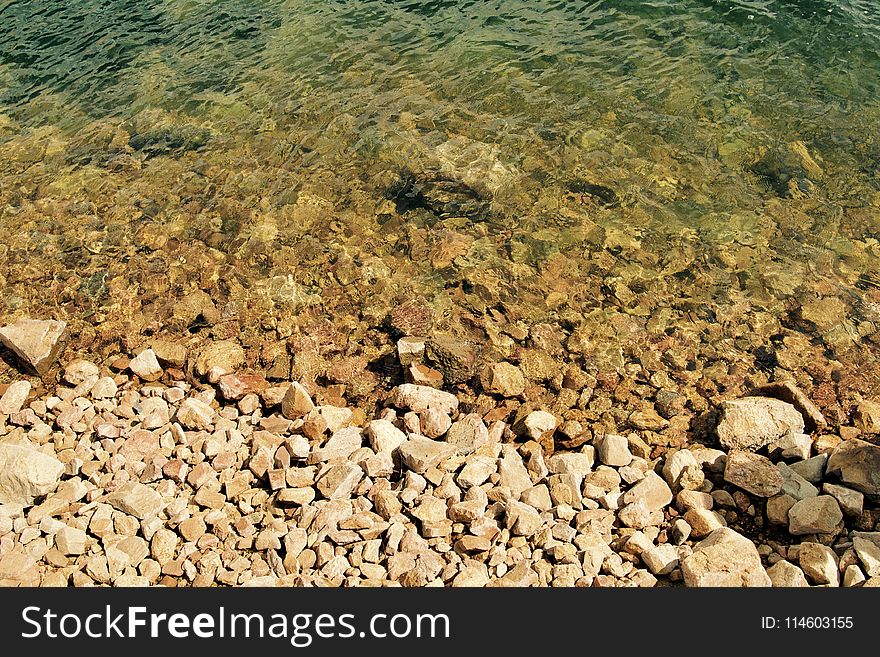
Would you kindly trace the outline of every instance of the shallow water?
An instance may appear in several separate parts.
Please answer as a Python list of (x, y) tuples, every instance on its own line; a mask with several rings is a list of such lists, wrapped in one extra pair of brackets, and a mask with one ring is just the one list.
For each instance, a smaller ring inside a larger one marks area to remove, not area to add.
[(683, 371), (713, 366), (812, 376), (819, 360), (859, 372), (868, 389), (880, 388), (877, 365), (880, 309), (880, 8), (873, 2), (659, 0), (648, 2), (310, 0), (16, 1), (0, 1), (0, 315), (64, 316), (85, 340), (118, 344), (149, 334), (200, 329), (200, 309), (179, 307), (193, 290), (205, 290), (223, 321), (211, 322), (214, 338), (238, 334), (268, 368), (275, 358), (260, 341), (308, 334), (326, 363), (343, 354), (374, 362), (391, 348), (390, 311), (413, 298), (431, 309), (434, 330), (485, 345), (487, 358), (516, 358), (520, 331), (546, 322), (565, 348), (558, 352), (533, 335), (528, 345), (592, 371), (651, 365), (663, 355)]

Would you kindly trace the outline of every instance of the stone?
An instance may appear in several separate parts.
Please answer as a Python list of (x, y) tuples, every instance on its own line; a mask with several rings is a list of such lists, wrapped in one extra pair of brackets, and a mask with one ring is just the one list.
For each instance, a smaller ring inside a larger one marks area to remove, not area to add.
[(769, 383), (753, 390), (748, 394), (758, 396), (775, 398), (792, 405), (799, 411), (804, 419), (806, 432), (812, 432), (828, 425), (819, 408), (791, 381)]
[[(316, 495), (314, 488), (310, 487), (299, 487), (297, 488), (285, 488), (279, 491), (276, 496), (276, 502), (283, 505), (289, 505), (304, 506), (311, 503), (315, 499)], [(327, 482), (329, 487), (331, 482)]]
[(130, 482), (123, 485), (115, 491), (107, 496), (106, 502), (114, 508), (142, 520), (159, 513), (163, 508), (162, 497), (157, 491), (143, 484), (136, 482)]
[(692, 554), (682, 560), (681, 567), (684, 583), (689, 587), (767, 587), (773, 584), (763, 567), (756, 547), (749, 539), (727, 527), (717, 529), (695, 546)]
[(71, 556), (80, 555), (85, 553), (88, 540), (86, 532), (80, 529), (67, 526), (56, 532), (54, 537), (56, 546), (61, 553), (67, 556)]
[(458, 452), (456, 445), (451, 445), (415, 435), (412, 435), (398, 447), (398, 453), (403, 464), (409, 469), (420, 474), (424, 473), (429, 469), (437, 466)]
[(589, 450), (579, 452), (563, 453), (554, 454), (547, 459), (546, 464), (550, 473), (557, 474), (573, 474), (582, 479), (591, 473), (594, 460), (594, 453), (591, 447)]
[(804, 460), (809, 458), (812, 446), (812, 439), (808, 434), (804, 434), (789, 432), (769, 445), (768, 449), (771, 454), (778, 453), (779, 457), (791, 459)]
[(0, 415), (12, 415), (19, 412), (22, 408), (31, 390), (31, 385), (29, 381), (24, 380), (11, 383), (0, 399)]
[(691, 533), (694, 538), (702, 538), (710, 534), (717, 529), (728, 526), (722, 515), (710, 510), (696, 508), (688, 510), (684, 515), (683, 518), (691, 528)]
[(8, 443), (0, 443), (0, 504), (25, 507), (33, 505), (35, 499), (49, 494), (57, 488), (65, 468), (63, 463), (54, 456), (40, 451), (30, 446)]
[(327, 429), (332, 433), (337, 431), (350, 425), (353, 417), (353, 411), (349, 408), (330, 405), (321, 405), (316, 409), (324, 421)]
[(643, 529), (647, 527), (658, 525), (662, 520), (662, 514), (659, 512), (653, 512), (648, 508), (647, 503), (643, 500), (639, 500), (626, 504), (618, 513), (618, 519), (624, 526), (636, 529)]
[(853, 417), (853, 424), (865, 434), (876, 434), (880, 433), (880, 402), (872, 400), (862, 400), (857, 405)]
[(682, 518), (677, 518), (672, 524), (670, 535), (671, 540), (676, 544), (680, 545), (686, 541), (690, 537), (692, 529), (690, 525)]
[(498, 485), (507, 488), (515, 496), (519, 496), (524, 491), (532, 487), (533, 483), (527, 469), (520, 456), (510, 445), (503, 446), (503, 456), (498, 462), (498, 472), (499, 478)]
[(359, 427), (350, 426), (335, 431), (322, 447), (314, 451), (310, 454), (308, 459), (310, 463), (316, 463), (324, 461), (332, 461), (347, 458), (357, 450), (361, 448), (363, 443), (363, 438), (362, 431)]
[(726, 466), (724, 472), (724, 480), (748, 492), (760, 497), (770, 497), (779, 493), (782, 489), (784, 482), (783, 476), (768, 458), (749, 452), (736, 450), (728, 453)]
[(98, 366), (87, 360), (83, 359), (75, 359), (67, 364), (64, 369), (63, 380), (69, 384), (75, 387), (91, 379), (98, 377), (100, 372)]
[(641, 558), (652, 574), (657, 575), (667, 575), (679, 565), (679, 555), (676, 547), (667, 543), (652, 548), (642, 553)]
[(809, 587), (809, 584), (801, 568), (790, 562), (785, 560), (781, 560), (766, 570), (773, 587), (780, 588)]
[(768, 445), (790, 432), (804, 433), (804, 419), (800, 412), (791, 404), (774, 398), (755, 396), (722, 402), (720, 418), (716, 430), (720, 445), (729, 450), (756, 450)]
[(154, 339), (151, 343), (151, 347), (156, 355), (157, 359), (162, 365), (180, 369), (186, 364), (187, 350), (184, 345), (162, 339)]
[(15, 354), (22, 363), (31, 371), (41, 376), (46, 374), (56, 359), (63, 345), (66, 326), (65, 321), (47, 320), (21, 319), (14, 323), (0, 327), (0, 341), (8, 349)]
[(767, 500), (766, 511), (767, 518), (770, 523), (780, 525), (788, 525), (789, 521), (788, 514), (791, 508), (797, 500), (790, 495), (782, 494), (771, 497)]
[(483, 372), (481, 378), (481, 385), (486, 392), (500, 395), (508, 398), (520, 396), (525, 389), (526, 381), (522, 371), (514, 365), (506, 362), (500, 362), (488, 366)]
[(814, 497), (819, 494), (819, 490), (813, 485), (784, 463), (780, 462), (776, 466), (784, 480), (782, 489), (782, 493), (789, 495), (797, 500), (801, 500), (810, 497)]
[(827, 534), (835, 532), (839, 523), (843, 521), (843, 515), (836, 500), (831, 495), (822, 495), (815, 497), (807, 498), (796, 502), (789, 511), (789, 532), (794, 535), (804, 535), (818, 533), (823, 533)]
[(477, 351), (462, 340), (452, 336), (438, 335), (431, 338), (426, 344), (426, 355), (432, 365), (442, 372), (444, 380), (447, 384), (454, 385), (466, 382), (472, 378), (476, 372), (477, 358)]
[(348, 499), (355, 488), (362, 478), (364, 473), (361, 467), (356, 464), (348, 462), (342, 462), (328, 469), (326, 473), (316, 482), (316, 487), (325, 498), (333, 500)]
[(184, 539), (184, 540), (192, 542), (197, 541), (205, 532), (207, 528), (204, 520), (200, 517), (191, 517), (181, 522), (178, 526), (178, 531)]
[(808, 578), (816, 584), (838, 586), (839, 580), (838, 560), (834, 552), (829, 547), (816, 543), (808, 542), (799, 544), (798, 555), (799, 565)]
[(469, 458), (457, 476), (456, 481), (459, 485), (466, 489), (483, 484), (491, 475), (496, 473), (497, 469), (496, 459), (485, 456), (474, 456)]
[(831, 453), (826, 464), (826, 473), (839, 477), (843, 484), (874, 498), (880, 497), (880, 447), (858, 439), (842, 441)]
[(412, 337), (402, 337), (397, 342), (398, 359), (401, 365), (407, 366), (413, 364), (421, 363), (425, 354), (426, 340)]
[(711, 510), (714, 505), (714, 499), (712, 495), (700, 491), (682, 490), (675, 497), (676, 508), (683, 513), (691, 509), (702, 509)]
[(537, 510), (521, 502), (514, 500), (509, 500), (505, 507), (506, 511), (506, 522), (508, 527), (513, 535), (522, 536), (531, 536), (537, 532), (543, 524), (543, 520)]
[(828, 458), (828, 454), (820, 454), (816, 456), (802, 461), (793, 462), (789, 465), (790, 469), (812, 484), (817, 485), (822, 481), (826, 465)]
[(489, 587), (511, 587), (520, 588), (537, 586), (540, 582), (537, 574), (527, 561), (521, 561), (498, 579), (491, 581)]
[(864, 495), (857, 491), (841, 486), (827, 482), (825, 482), (822, 487), (823, 492), (833, 497), (838, 503), (843, 513), (849, 516), (857, 517), (862, 514), (864, 506)]
[(456, 396), (431, 387), (413, 384), (402, 384), (394, 389), (389, 399), (390, 403), (397, 407), (411, 410), (417, 413), (421, 413), (431, 408), (451, 416), (458, 410), (458, 400)]
[(680, 488), (679, 481), (682, 474), (687, 466), (692, 466), (701, 467), (692, 451), (686, 449), (682, 449), (671, 453), (667, 453), (662, 472), (664, 478), (672, 489)]
[(451, 425), (447, 433), (446, 440), (449, 444), (457, 447), (460, 454), (470, 454), (489, 442), (489, 434), (486, 426), (479, 414), (471, 413), (461, 418)]
[(605, 465), (613, 467), (620, 467), (627, 466), (632, 461), (633, 457), (629, 449), (629, 444), (627, 438), (622, 436), (610, 434), (607, 434), (598, 440), (596, 447), (599, 461)]
[(548, 511), (552, 509), (553, 503), (547, 485), (542, 483), (524, 491), (521, 495), (520, 500), (524, 503), (540, 511)]
[(860, 537), (853, 538), (853, 547), (863, 567), (864, 572), (869, 577), (876, 577), (880, 576), (880, 546), (873, 542)]
[(213, 427), (215, 412), (209, 405), (198, 399), (191, 397), (185, 399), (178, 408), (176, 415), (176, 419), (184, 428), (192, 430), (208, 430)]
[(541, 410), (537, 410), (528, 414), (523, 421), (523, 427), (526, 435), (533, 440), (540, 440), (545, 434), (554, 432), (558, 424), (558, 420), (553, 414)]
[(89, 394), (95, 399), (110, 399), (115, 397), (118, 391), (118, 386), (112, 377), (102, 377), (98, 379)]
[(406, 441), (406, 435), (396, 427), (389, 420), (379, 419), (370, 422), (367, 427), (367, 435), (371, 446), (375, 453), (385, 452), (390, 454), (396, 450), (402, 443)]
[(435, 409), (428, 409), (419, 415), (419, 425), (420, 429), (419, 433), (429, 438), (436, 439), (442, 436), (449, 430), (452, 425), (452, 421), (448, 415)]
[(199, 376), (204, 376), (212, 370), (222, 374), (232, 374), (245, 362), (246, 357), (244, 349), (238, 342), (231, 340), (222, 340), (220, 341), (212, 342), (204, 347), (198, 355), (195, 362), (195, 370)]
[(462, 587), (473, 588), (484, 587), (488, 585), (490, 581), (486, 568), (483, 564), (464, 567), (455, 577), (452, 583), (452, 587)]
[(281, 407), (282, 415), (289, 419), (297, 419), (306, 415), (315, 408), (315, 404), (306, 389), (299, 383), (294, 381), (288, 387), (281, 402)]
[(866, 580), (865, 575), (857, 565), (851, 564), (844, 570), (842, 585), (845, 587), (854, 587)]
[(653, 409), (645, 409), (647, 410), (636, 411), (630, 414), (628, 421), (629, 425), (638, 430), (659, 432), (669, 426), (669, 421), (662, 417)]
[(671, 503), (673, 498), (672, 491), (664, 480), (658, 475), (650, 470), (643, 479), (624, 494), (623, 500), (624, 504), (630, 504), (637, 501), (643, 501), (650, 512), (660, 511)]
[(158, 380), (162, 376), (163, 371), (154, 352), (151, 348), (147, 348), (139, 353), (137, 356), (129, 361), (128, 367), (130, 371), (144, 381), (150, 382)]

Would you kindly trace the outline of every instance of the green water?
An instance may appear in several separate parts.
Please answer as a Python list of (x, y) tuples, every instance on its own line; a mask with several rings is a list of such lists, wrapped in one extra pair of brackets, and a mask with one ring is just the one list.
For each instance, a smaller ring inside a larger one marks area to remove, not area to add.
[(174, 302), (201, 288), (248, 334), (288, 338), (310, 322), (331, 321), (351, 351), (372, 358), (387, 348), (387, 313), (415, 296), (432, 306), (440, 330), (490, 344), (497, 358), (510, 356), (509, 327), (545, 322), (575, 336), (564, 357), (590, 367), (619, 369), (674, 341), (701, 368), (717, 360), (802, 373), (820, 358), (868, 371), (877, 360), (880, 323), (880, 7), (865, 0), (835, 2), (770, 0), (403, 2), (388, 0), (6, 1), (0, 3), (0, 265), (2, 314), (52, 314), (102, 327), (118, 321), (126, 332), (176, 331)]

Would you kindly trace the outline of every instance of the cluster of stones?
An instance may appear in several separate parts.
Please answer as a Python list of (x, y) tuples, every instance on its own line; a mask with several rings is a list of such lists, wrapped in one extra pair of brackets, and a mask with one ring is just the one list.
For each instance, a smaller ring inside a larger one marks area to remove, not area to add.
[[(638, 434), (603, 434), (569, 452), (548, 454), (541, 445), (564, 425), (561, 418), (543, 409), (519, 413), (510, 423), (460, 408), (459, 397), (428, 385), (405, 383), (393, 389), (374, 419), (346, 406), (315, 403), (313, 393), (298, 381), (273, 386), (260, 375), (236, 373), (244, 360), (237, 344), (218, 341), (197, 356), (194, 372), (211, 385), (192, 385), (180, 370), (188, 355), (173, 347), (140, 350), (117, 372), (81, 359), (67, 363), (54, 393), (34, 400), (27, 379), (8, 385), (0, 397), (0, 583), (51, 586), (131, 585), (510, 586), (653, 586), (681, 582), (689, 586), (862, 586), (880, 584), (880, 538), (872, 506), (880, 496), (880, 448), (855, 436), (880, 432), (880, 406), (867, 400), (858, 407), (857, 429), (840, 436), (821, 432), (825, 419), (802, 392), (790, 384), (768, 386), (754, 395), (722, 403), (716, 435), (722, 450), (697, 444), (656, 457)], [(20, 331), (0, 328), (0, 337), (24, 362), (44, 369), (63, 331), (37, 324)], [(504, 394), (522, 385), (515, 365), (501, 362), (485, 373), (485, 385)]]

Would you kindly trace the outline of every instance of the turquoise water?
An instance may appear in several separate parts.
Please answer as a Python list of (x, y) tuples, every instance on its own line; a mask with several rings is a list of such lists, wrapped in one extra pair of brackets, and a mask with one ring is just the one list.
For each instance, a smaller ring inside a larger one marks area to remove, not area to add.
[(235, 1), (4, 1), (0, 4), (0, 168), (2, 313), (59, 313), (86, 322), (124, 321), (139, 331), (173, 329), (171, 302), (200, 287), (250, 331), (291, 335), (299, 321), (329, 319), (373, 356), (383, 349), (382, 327), (389, 310), (415, 294), (426, 299), (445, 331), (492, 343), (503, 357), (506, 346), (490, 337), (512, 323), (550, 322), (591, 339), (569, 358), (618, 369), (637, 358), (640, 347), (674, 336), (706, 362), (724, 352), (729, 361), (798, 370), (819, 356), (863, 367), (876, 361), (880, 305), (880, 5), (863, 0), (790, 2), (779, 0), (399, 2), (389, 0)]

